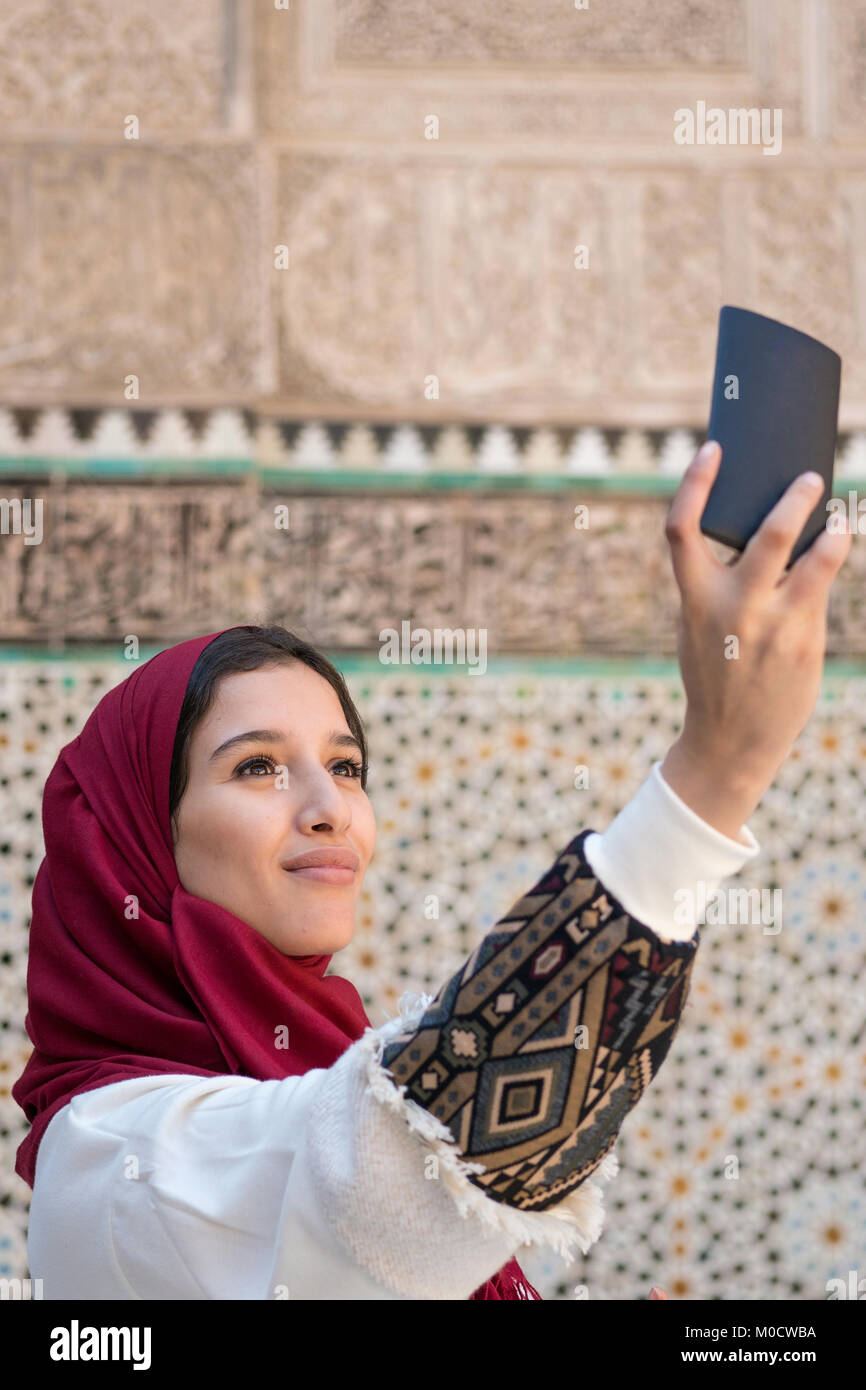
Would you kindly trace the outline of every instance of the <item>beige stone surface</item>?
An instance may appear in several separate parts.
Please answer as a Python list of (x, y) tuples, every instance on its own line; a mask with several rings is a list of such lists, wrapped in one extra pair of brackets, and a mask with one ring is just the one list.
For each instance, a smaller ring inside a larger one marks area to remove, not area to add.
[[(137, 377), (141, 406), (240, 404), (291, 417), (666, 428), (706, 424), (718, 308), (732, 302), (775, 316), (829, 342), (844, 358), (840, 428), (866, 426), (866, 13), (860, 0), (673, 0), (651, 8), (639, 0), (576, 7), (561, 0), (423, 0), (228, 0), (224, 3), (23, 0), (0, 16), (0, 245), (5, 311), (0, 328), (0, 402), (119, 403), (129, 375)], [(758, 144), (677, 144), (674, 112), (707, 107), (780, 111), (782, 143), (775, 156)], [(139, 122), (138, 139), (127, 139), (130, 114)]]
[(41, 142), (0, 149), (0, 181), (6, 192), (6, 215), (0, 222), (0, 262), (8, 279), (0, 325), (0, 393), (6, 402), (82, 401), (128, 405), (128, 378), (136, 377), (137, 400), (190, 402), (215, 393), (240, 401), (262, 388), (265, 331), (257, 215), (260, 185), (255, 148), (249, 145), (58, 144)]
[(0, 109), (4, 133), (29, 137), (36, 131), (62, 140), (65, 136), (118, 138), (126, 115), (139, 115), (144, 140), (155, 133), (177, 138), (183, 133), (216, 136), (238, 117), (230, 108), (231, 88), (239, 85), (234, 63), (228, 60), (239, 49), (235, 4), (223, 5), (214, 0), (191, 4), (182, 0), (139, 0), (119, 4), (114, 0), (75, 0), (60, 5), (51, 0), (17, 0), (0, 8)]

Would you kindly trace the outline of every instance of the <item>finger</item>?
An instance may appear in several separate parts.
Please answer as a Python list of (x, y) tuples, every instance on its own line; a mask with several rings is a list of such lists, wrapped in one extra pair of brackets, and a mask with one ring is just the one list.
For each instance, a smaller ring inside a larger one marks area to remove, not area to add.
[(649, 1296), (649, 1300), (666, 1300), (670, 1301), (668, 1296), (665, 1291), (658, 1286), (652, 1286)]
[(825, 486), (819, 475), (817, 484), (811, 485), (806, 474), (800, 474), (788, 487), (747, 542), (738, 566), (738, 571), (747, 584), (772, 587), (776, 585), (784, 574), (793, 548), (810, 516), (814, 510)]
[(689, 587), (720, 566), (710, 551), (700, 530), (700, 520), (721, 461), (721, 449), (716, 441), (706, 441), (697, 453), (686, 470), (675, 494), (666, 518), (665, 534), (669, 544), (675, 577), (679, 588)]
[(850, 532), (830, 532), (825, 528), (814, 541), (794, 563), (779, 587), (792, 604), (803, 604), (823, 611), (826, 607), (831, 586), (850, 551), (854, 539)]

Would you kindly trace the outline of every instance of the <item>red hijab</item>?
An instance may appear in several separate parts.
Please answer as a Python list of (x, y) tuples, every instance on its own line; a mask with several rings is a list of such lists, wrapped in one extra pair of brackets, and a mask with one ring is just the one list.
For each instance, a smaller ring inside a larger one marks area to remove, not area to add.
[[(219, 633), (211, 633), (163, 650), (103, 696), (77, 737), (62, 749), (45, 785), (42, 808), (45, 855), (34, 881), (27, 980), (28, 1010), (25, 1026), (35, 1049), (11, 1093), (32, 1124), (17, 1152), (16, 1171), (32, 1188), (39, 1142), (52, 1116), (76, 1094), (122, 1080), (152, 1074), (241, 1075), (270, 1080), (330, 1066), (370, 1025), (356, 988), (346, 979), (325, 976), (331, 955), (288, 957), (254, 929), (224, 908), (188, 893), (178, 880), (169, 819), (170, 772), (176, 729), (190, 675), (201, 652)], [(512, 1260), (471, 1298), (521, 1298), (515, 1281), (527, 1282)], [(277, 1016), (289, 1027), (293, 1048), (275, 1050), (269, 1020)]]

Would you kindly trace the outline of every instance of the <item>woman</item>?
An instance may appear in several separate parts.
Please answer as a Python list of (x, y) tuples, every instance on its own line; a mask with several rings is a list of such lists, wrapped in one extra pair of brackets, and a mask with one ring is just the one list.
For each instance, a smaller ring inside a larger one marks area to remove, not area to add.
[[(435, 996), (401, 1001), (401, 1016), (372, 1030), (352, 984), (324, 971), (352, 936), (358, 896), (375, 841), (363, 726), (340, 675), (317, 650), (279, 628), (236, 627), (164, 650), (105, 696), (49, 774), (42, 807), (46, 854), (33, 888), (27, 1027), (35, 1049), (13, 1093), (32, 1123), (15, 1166), (32, 1187), (29, 1265), (48, 1299), (538, 1298), (513, 1256), (525, 1245), (548, 1245), (568, 1256), (599, 1238), (602, 1216), (598, 1184), (617, 1170), (613, 1147), (621, 1123), (663, 1061), (680, 1018), (698, 940), (697, 923), (674, 915), (674, 892), (700, 878), (714, 886), (760, 850), (744, 824), (812, 710), (820, 683), (827, 590), (848, 546), (825, 533), (785, 575), (788, 554), (815, 500), (801, 479), (788, 491), (734, 566), (713, 559), (697, 527), (718, 462), (718, 450), (692, 462), (671, 508), (667, 530), (683, 601), (679, 651), (689, 705), (681, 737), (605, 834), (581, 831)], [(741, 661), (725, 662), (721, 646), (733, 630), (741, 637)]]

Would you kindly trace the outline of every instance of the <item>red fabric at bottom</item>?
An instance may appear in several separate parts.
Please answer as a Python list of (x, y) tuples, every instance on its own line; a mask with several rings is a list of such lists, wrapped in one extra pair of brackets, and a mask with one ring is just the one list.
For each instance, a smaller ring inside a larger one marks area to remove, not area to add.
[(512, 1258), (488, 1281), (469, 1297), (474, 1300), (505, 1299), (541, 1300), (542, 1296), (528, 1281), (516, 1259)]

